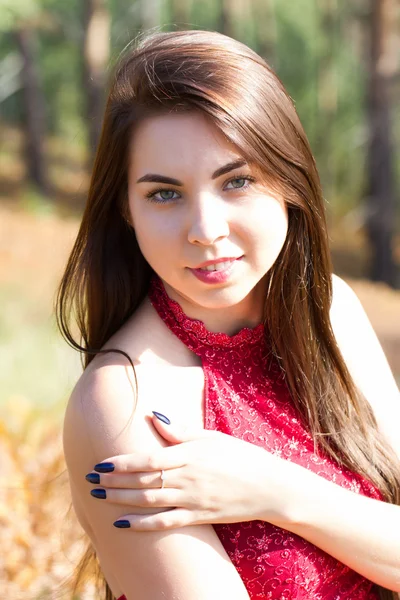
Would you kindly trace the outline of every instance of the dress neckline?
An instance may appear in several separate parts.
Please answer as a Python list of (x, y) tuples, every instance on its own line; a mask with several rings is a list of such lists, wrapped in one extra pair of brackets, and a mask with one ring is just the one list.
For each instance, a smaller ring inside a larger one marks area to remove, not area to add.
[(150, 283), (148, 295), (153, 306), (167, 326), (187, 345), (191, 346), (190, 341), (197, 346), (237, 348), (244, 344), (254, 344), (259, 342), (264, 338), (265, 328), (263, 323), (258, 324), (253, 328), (245, 327), (232, 336), (222, 332), (215, 333), (208, 330), (203, 321), (196, 319), (187, 316), (178, 302), (169, 297), (162, 281), (158, 275), (153, 274)]

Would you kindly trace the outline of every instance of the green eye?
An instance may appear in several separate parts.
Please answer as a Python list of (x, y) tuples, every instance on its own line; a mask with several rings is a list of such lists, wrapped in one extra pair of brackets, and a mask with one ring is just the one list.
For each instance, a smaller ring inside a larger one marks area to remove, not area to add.
[(180, 195), (176, 191), (168, 189), (160, 189), (153, 191), (146, 194), (146, 198), (150, 201), (156, 203), (162, 204), (163, 203), (167, 203), (172, 200), (176, 200), (175, 194)]
[(255, 179), (251, 176), (245, 175), (247, 176), (242, 176), (236, 177), (228, 181), (227, 186), (225, 189), (229, 190), (238, 189), (247, 189), (251, 183), (255, 181)]
[(244, 185), (246, 180), (243, 178), (239, 178), (231, 181), (232, 184), (234, 188), (240, 188)]
[(175, 192), (172, 190), (161, 190), (159, 193), (160, 197), (164, 200), (171, 200), (173, 197)]

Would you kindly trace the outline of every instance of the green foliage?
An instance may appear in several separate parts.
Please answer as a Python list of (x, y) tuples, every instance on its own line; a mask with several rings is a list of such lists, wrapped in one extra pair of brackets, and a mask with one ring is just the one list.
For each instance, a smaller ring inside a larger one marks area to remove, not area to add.
[(218, 28), (217, 20), (218, 12), (218, 6), (221, 0), (201, 0), (203, 1), (194, 2), (192, 6), (192, 13), (191, 17), (192, 21), (195, 25), (194, 29), (215, 30)]
[[(353, 34), (356, 29), (360, 32), (365, 25), (353, 4), (338, 0), (335, 4), (316, 0), (253, 0), (249, 3), (232, 1), (230, 27), (233, 35), (265, 56), (276, 71), (293, 99), (317, 160), (325, 193), (332, 211), (345, 212), (358, 204), (364, 192), (366, 140), (366, 124), (365, 103), (366, 75), (364, 71), (365, 49), (361, 45), (361, 37)], [(72, 140), (87, 144), (87, 126), (84, 119), (84, 91), (82, 70), (83, 0), (0, 0), (0, 29), (5, 33), (0, 40), (0, 73), (4, 59), (17, 51), (12, 32), (22, 24), (29, 24), (36, 30), (39, 43), (39, 69), (46, 99), (47, 128), (50, 134), (58, 136), (69, 145)], [(110, 69), (123, 48), (142, 31), (141, 20), (143, 0), (108, 0), (108, 6), (111, 16)], [(188, 20), (192, 28), (218, 30), (222, 0), (190, 0)], [(20, 92), (0, 104), (2, 119), (11, 123), (21, 119)], [(160, 0), (160, 29), (175, 29), (172, 0)], [(393, 131), (395, 149), (400, 139), (400, 116), (398, 112), (394, 114)], [(400, 174), (400, 159), (397, 151), (395, 169)], [(329, 106), (330, 90), (333, 85), (334, 102)]]
[(69, 394), (81, 371), (78, 355), (71, 350), (60, 337), (53, 317), (49, 316), (51, 312), (47, 297), (35, 300), (27, 294), (26, 286), (22, 283), (4, 286), (0, 291), (0, 301), (2, 308), (0, 319), (0, 352), (3, 358), (0, 367), (0, 378), (2, 382), (0, 397), (0, 414), (3, 405), (13, 397), (25, 398), (29, 403), (42, 409), (51, 407)]
[(44, 216), (54, 214), (55, 210), (55, 206), (47, 199), (42, 196), (33, 186), (28, 186), (25, 191), (21, 199), (20, 205), (23, 210), (28, 213), (40, 216)]
[(19, 23), (32, 20), (40, 14), (41, 9), (40, 0), (0, 0), (0, 31), (4, 32), (13, 30)]

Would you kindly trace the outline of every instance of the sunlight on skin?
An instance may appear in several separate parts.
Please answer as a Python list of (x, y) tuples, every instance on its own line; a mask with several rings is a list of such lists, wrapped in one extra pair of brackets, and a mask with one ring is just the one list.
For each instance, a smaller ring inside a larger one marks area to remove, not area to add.
[[(259, 173), (248, 163), (217, 176), (217, 170), (238, 160), (244, 162), (236, 147), (226, 139), (206, 117), (197, 113), (185, 114), (172, 114), (149, 118), (141, 123), (134, 135), (129, 174), (129, 206), (131, 219), (142, 254), (163, 281), (169, 296), (179, 302), (188, 316), (202, 320), (210, 331), (222, 331), (231, 334), (245, 326), (253, 327), (262, 320), (263, 300), (266, 292), (264, 277), (275, 261), (286, 239), (288, 218), (285, 202), (263, 184)], [(235, 271), (227, 284), (208, 286), (198, 280), (189, 269), (215, 257), (245, 257), (235, 265)], [(160, 175), (160, 179), (174, 179), (176, 184), (141, 181), (147, 174)]]

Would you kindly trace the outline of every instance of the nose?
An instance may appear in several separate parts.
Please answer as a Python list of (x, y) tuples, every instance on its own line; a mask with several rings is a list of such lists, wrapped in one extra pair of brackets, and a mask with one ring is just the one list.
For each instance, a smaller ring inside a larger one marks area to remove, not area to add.
[(229, 236), (230, 230), (227, 215), (227, 207), (214, 194), (203, 194), (197, 201), (193, 203), (193, 207), (190, 213), (190, 222), (188, 234), (188, 239), (190, 243), (194, 244), (211, 245), (224, 238)]

